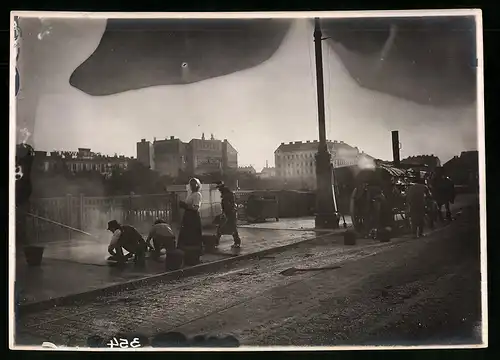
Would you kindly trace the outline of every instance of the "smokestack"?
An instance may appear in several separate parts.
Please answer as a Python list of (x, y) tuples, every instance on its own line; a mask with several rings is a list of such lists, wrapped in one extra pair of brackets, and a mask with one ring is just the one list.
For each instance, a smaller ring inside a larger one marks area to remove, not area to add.
[(268, 168), (268, 161), (266, 159), (266, 168)]
[(394, 166), (399, 167), (400, 165), (400, 151), (399, 132), (397, 131), (392, 131), (392, 142), (393, 156), (393, 160)]

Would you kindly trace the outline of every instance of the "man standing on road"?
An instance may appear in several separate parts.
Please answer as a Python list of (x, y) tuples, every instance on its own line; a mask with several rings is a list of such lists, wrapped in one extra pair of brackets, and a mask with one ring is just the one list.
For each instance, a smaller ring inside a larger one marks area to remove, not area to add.
[(221, 201), (222, 213), (221, 220), (217, 227), (217, 239), (216, 246), (218, 246), (223, 232), (225, 233), (232, 234), (234, 242), (232, 246), (234, 248), (240, 248), (241, 244), (241, 240), (237, 228), (237, 209), (236, 205), (235, 196), (233, 192), (221, 182), (217, 185), (217, 189), (221, 192)]
[(442, 207), (445, 206), (446, 214), (446, 219), (451, 222), (452, 218), (450, 207), (450, 203), (453, 204), (455, 199), (455, 187), (453, 181), (444, 174), (442, 167), (436, 169), (435, 175), (431, 181), (431, 188), (434, 196), (437, 203), (438, 209), (438, 216), (441, 221), (443, 221)]
[[(108, 222), (108, 230), (113, 233), (111, 241), (108, 247), (108, 251), (111, 256), (108, 260), (114, 260), (122, 264), (134, 255), (134, 263), (142, 263), (145, 258), (145, 254), (147, 246), (141, 234), (132, 226), (119, 224), (115, 219)], [(125, 250), (129, 253), (125, 256), (122, 250)]]
[[(157, 219), (153, 225), (146, 241), (147, 246), (153, 250), (153, 256), (156, 260), (160, 257), (160, 253), (162, 249), (169, 251), (175, 249), (175, 236), (171, 228), (167, 223), (167, 222), (161, 219)], [(151, 245), (151, 241), (153, 241), (153, 246)]]
[(424, 227), (426, 207), (426, 200), (430, 195), (429, 189), (425, 184), (423, 179), (419, 176), (418, 172), (415, 179), (415, 183), (410, 186), (407, 193), (407, 203), (409, 207), (410, 218), (413, 236), (417, 238), (424, 236)]

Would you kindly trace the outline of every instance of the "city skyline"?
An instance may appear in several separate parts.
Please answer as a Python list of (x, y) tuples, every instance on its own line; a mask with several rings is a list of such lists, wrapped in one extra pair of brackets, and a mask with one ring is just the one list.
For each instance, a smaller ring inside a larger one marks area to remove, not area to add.
[[(106, 153), (118, 153), (133, 157), (137, 139), (169, 136), (173, 134), (181, 138), (197, 138), (202, 132), (213, 133), (219, 138), (227, 138), (237, 145), (241, 164), (263, 169), (267, 161), (274, 166), (273, 152), (281, 142), (318, 139), (314, 59), (311, 24), (305, 20), (295, 20), (278, 50), (269, 60), (254, 68), (188, 85), (159, 86), (100, 97), (92, 97), (69, 85), (70, 74), (97, 48), (107, 22), (101, 19), (50, 19), (50, 32), (41, 39), (24, 37), (21, 45), (26, 55), (32, 54), (37, 61), (24, 60), (21, 89), (18, 99), (18, 118), (20, 128), (30, 119), (35, 119), (32, 141), (35, 148), (65, 148), (90, 147)], [(476, 103), (446, 107), (428, 106), (362, 88), (345, 68), (337, 52), (349, 50), (325, 44), (324, 49), (324, 69), (327, 125), (327, 137), (332, 140), (341, 140), (357, 146), (375, 158), (392, 159), (390, 130), (399, 130), (402, 144), (401, 156), (434, 153), (444, 162), (464, 150), (477, 150)], [(442, 134), (446, 134), (452, 141), (443, 142)], [(35, 93), (39, 98), (35, 101), (30, 96)], [(111, 136), (122, 139), (110, 141)]]

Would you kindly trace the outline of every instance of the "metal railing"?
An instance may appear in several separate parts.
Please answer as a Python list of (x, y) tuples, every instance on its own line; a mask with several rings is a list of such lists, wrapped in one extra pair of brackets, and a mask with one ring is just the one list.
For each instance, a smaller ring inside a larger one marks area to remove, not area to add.
[(75, 234), (96, 240), (99, 240), (99, 237), (82, 230), (70, 226), (47, 218), (30, 213), (19, 214), (25, 217), (26, 234), (25, 234), (29, 243), (35, 242), (37, 244), (41, 244), (64, 240), (70, 241), (78, 238)]

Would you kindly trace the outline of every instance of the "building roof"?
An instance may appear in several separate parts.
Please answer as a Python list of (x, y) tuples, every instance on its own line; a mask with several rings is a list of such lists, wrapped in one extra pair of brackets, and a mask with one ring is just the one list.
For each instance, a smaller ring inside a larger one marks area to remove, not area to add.
[[(310, 141), (309, 140), (304, 142), (300, 141), (291, 142), (287, 143), (282, 143), (276, 150), (276, 151), (280, 150), (285, 152), (302, 151), (306, 151), (315, 150), (318, 148), (319, 142), (318, 140)], [(337, 151), (339, 148), (352, 149), (356, 149), (343, 141), (328, 141), (327, 144), (329, 149), (335, 148)]]
[[(286, 143), (282, 143), (275, 151), (275, 153), (279, 151), (284, 152), (314, 151), (316, 151), (319, 144), (318, 139), (313, 141), (304, 141), (306, 142), (298, 141)], [(336, 151), (337, 152), (344, 150), (351, 151), (355, 150), (364, 156), (371, 159), (375, 160), (376, 159), (363, 151), (361, 151), (356, 147), (354, 147), (342, 141), (335, 141), (327, 141), (328, 148), (330, 152)], [(342, 157), (342, 154), (337, 154), (341, 157)]]
[(276, 170), (275, 167), (264, 167), (261, 172), (271, 172)]
[(464, 166), (478, 166), (478, 151), (476, 150), (474, 151), (465, 151), (461, 152), (460, 156), (455, 156), (444, 164), (443, 163), (443, 167), (448, 167), (455, 164), (457, 165), (460, 164)]

